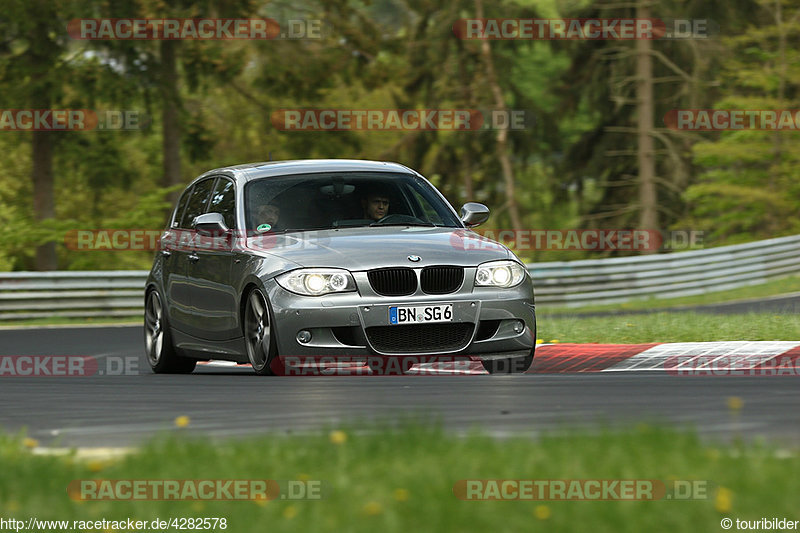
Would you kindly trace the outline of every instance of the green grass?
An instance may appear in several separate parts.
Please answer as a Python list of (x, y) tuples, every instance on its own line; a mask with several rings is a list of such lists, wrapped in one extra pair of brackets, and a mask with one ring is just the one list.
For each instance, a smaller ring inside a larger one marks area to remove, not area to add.
[(593, 317), (562, 317), (556, 318), (543, 314), (538, 316), (538, 337), (545, 342), (554, 341), (576, 343), (634, 343), (712, 341), (734, 341), (739, 340), (758, 341), (779, 340), (800, 341), (800, 315), (794, 314), (777, 315), (766, 313), (755, 313), (732, 315), (722, 315), (687, 312), (661, 312), (652, 314)]
[[(778, 455), (765, 443), (718, 445), (701, 442), (693, 433), (644, 424), (628, 429), (590, 433), (573, 432), (541, 437), (536, 441), (525, 438), (497, 440), (476, 432), (461, 438), (431, 426), (408, 424), (396, 429), (376, 429), (362, 434), (346, 431), (347, 441), (334, 445), (325, 432), (302, 436), (268, 436), (214, 444), (175, 436), (146, 444), (139, 453), (105, 465), (69, 457), (35, 456), (25, 449), (20, 439), (5, 437), (0, 444), (0, 516), (25, 520), (29, 517), (58, 520), (141, 519), (180, 517), (226, 517), (231, 532), (296, 531), (410, 532), (415, 531), (575, 531), (590, 527), (593, 532), (644, 531), (718, 531), (721, 517), (755, 519), (766, 516), (797, 518), (796, 498), (800, 490), (800, 459), (796, 453)], [(172, 502), (148, 501), (122, 502), (74, 502), (67, 497), (66, 486), (75, 479), (230, 479), (323, 480), (324, 500), (294, 501)], [(708, 499), (689, 501), (462, 501), (454, 496), (453, 486), (460, 479), (612, 479), (709, 480)]]
[(709, 293), (701, 295), (661, 299), (651, 298), (616, 304), (583, 306), (574, 308), (554, 307), (544, 304), (537, 306), (549, 313), (561, 313), (603, 311), (640, 310), (658, 309), (668, 307), (694, 306), (768, 297), (796, 292), (800, 292), (800, 276), (791, 276), (779, 279), (771, 280), (761, 284), (723, 291)]

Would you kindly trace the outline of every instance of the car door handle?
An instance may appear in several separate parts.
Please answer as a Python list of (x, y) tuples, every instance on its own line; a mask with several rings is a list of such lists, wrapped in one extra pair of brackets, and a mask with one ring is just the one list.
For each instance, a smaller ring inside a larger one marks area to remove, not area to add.
[(199, 256), (193, 253), (188, 256), (188, 260), (192, 262), (196, 262), (200, 260)]

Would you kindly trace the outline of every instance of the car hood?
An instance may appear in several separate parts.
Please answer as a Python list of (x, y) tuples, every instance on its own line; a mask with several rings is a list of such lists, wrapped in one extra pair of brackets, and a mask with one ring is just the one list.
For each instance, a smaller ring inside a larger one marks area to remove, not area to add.
[[(304, 267), (337, 267), (355, 271), (394, 266), (418, 267), (437, 264), (474, 266), (487, 261), (512, 258), (513, 254), (503, 245), (469, 230), (456, 228), (402, 227), (385, 227), (352, 228), (279, 234), (266, 234), (248, 239), (248, 248), (257, 253), (270, 254)], [(417, 262), (409, 260), (409, 256), (420, 256)]]

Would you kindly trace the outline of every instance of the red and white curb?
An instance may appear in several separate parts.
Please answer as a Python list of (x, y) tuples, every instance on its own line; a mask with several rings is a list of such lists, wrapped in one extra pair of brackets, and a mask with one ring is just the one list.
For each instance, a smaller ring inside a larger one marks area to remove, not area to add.
[(538, 373), (610, 372), (663, 371), (680, 375), (690, 373), (700, 375), (704, 374), (727, 373), (731, 375), (743, 375), (759, 373), (769, 375), (770, 370), (775, 369), (776, 375), (793, 373), (800, 376), (800, 341), (727, 341), (723, 342), (694, 342), (623, 345), (597, 344), (566, 344), (548, 345), (537, 349), (532, 372)]
[[(800, 341), (727, 341), (723, 342), (692, 342), (636, 344), (541, 344), (537, 346), (534, 362), (528, 373), (574, 373), (660, 371), (678, 375), (791, 375), (800, 376)], [(409, 373), (439, 374), (480, 374), (485, 373), (479, 360), (466, 363), (442, 363), (424, 364), (424, 373), (414, 366)], [(226, 368), (250, 366), (224, 361), (210, 361), (201, 363), (207, 367)], [(349, 363), (336, 366), (336, 375), (346, 375), (348, 367), (355, 369), (356, 365)]]

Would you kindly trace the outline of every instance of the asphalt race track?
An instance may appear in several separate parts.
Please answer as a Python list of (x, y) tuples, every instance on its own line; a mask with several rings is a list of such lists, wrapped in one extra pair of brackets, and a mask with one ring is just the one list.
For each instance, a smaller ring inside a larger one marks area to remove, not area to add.
[[(159, 376), (151, 374), (143, 354), (142, 327), (95, 327), (87, 328), (0, 329), (0, 355), (93, 356), (101, 367), (113, 370), (88, 377), (0, 377), (0, 428), (6, 432), (24, 429), (44, 446), (129, 446), (163, 431), (187, 431), (213, 438), (241, 436), (258, 432), (301, 432), (370, 420), (388, 422), (409, 414), (437, 420), (453, 431), (466, 431), (478, 426), (497, 436), (513, 434), (534, 435), (563, 428), (627, 424), (639, 422), (669, 422), (682, 427), (695, 427), (705, 438), (720, 439), (765, 437), (794, 446), (800, 443), (800, 379), (796, 376), (755, 377), (677, 376), (662, 372), (533, 373), (509, 376), (468, 375), (414, 376), (333, 376), (261, 378), (252, 374), (249, 368), (202, 366), (191, 375)], [(744, 408), (736, 414), (728, 410), (727, 399), (734, 396), (744, 400)], [(181, 414), (191, 417), (190, 429), (177, 430), (172, 421)]]

